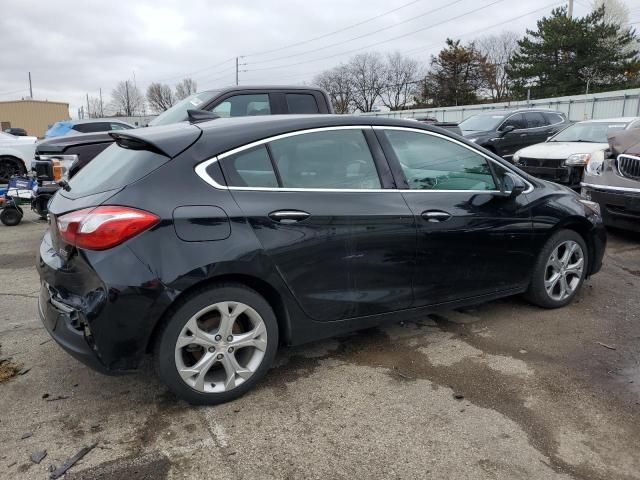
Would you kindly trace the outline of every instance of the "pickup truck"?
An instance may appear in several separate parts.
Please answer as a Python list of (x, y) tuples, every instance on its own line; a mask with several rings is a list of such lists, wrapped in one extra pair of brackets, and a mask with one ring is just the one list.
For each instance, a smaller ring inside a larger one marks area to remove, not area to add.
[[(334, 114), (328, 95), (321, 89), (309, 87), (291, 86), (237, 86), (197, 93), (183, 100), (162, 113), (150, 122), (149, 126), (166, 125), (188, 120), (188, 110), (199, 110), (213, 113), (220, 117), (231, 117), (280, 114)], [(99, 133), (58, 137), (40, 142), (37, 147), (32, 168), (40, 179), (51, 180), (55, 179), (52, 166), (54, 161), (58, 162), (56, 171), (64, 177), (70, 178), (114, 141), (107, 131)]]

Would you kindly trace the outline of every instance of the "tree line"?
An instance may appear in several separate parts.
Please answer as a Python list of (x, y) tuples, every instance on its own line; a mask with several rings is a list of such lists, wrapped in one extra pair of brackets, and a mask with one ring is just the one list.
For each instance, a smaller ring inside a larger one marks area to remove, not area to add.
[(427, 65), (399, 53), (383, 55), (375, 52), (358, 54), (345, 63), (319, 74), (314, 82), (327, 91), (337, 112), (371, 111), (375, 105), (381, 104), (392, 110), (449, 106), (551, 97), (625, 88), (640, 86), (640, 62), (637, 37), (634, 29), (627, 27), (628, 16), (622, 3), (616, 0), (598, 0), (593, 11), (583, 17), (569, 17), (566, 6), (553, 9), (549, 15), (538, 20), (535, 29), (528, 29), (523, 37), (509, 31), (496, 35), (490, 35), (467, 43), (449, 38), (441, 52), (431, 57)]

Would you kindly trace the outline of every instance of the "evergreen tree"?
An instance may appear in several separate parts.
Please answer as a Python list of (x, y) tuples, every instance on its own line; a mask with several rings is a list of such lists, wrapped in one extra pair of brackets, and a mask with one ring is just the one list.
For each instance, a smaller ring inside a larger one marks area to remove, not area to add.
[(527, 87), (531, 89), (532, 97), (538, 98), (585, 93), (588, 84), (589, 91), (609, 90), (634, 86), (638, 83), (638, 73), (639, 67), (638, 52), (634, 47), (636, 40), (634, 31), (613, 23), (606, 23), (604, 6), (581, 18), (568, 18), (566, 6), (552, 10), (550, 17), (544, 17), (537, 22), (537, 30), (528, 30), (524, 38), (519, 41), (519, 51), (509, 62), (508, 72), (514, 83), (514, 92), (521, 98), (526, 96)]

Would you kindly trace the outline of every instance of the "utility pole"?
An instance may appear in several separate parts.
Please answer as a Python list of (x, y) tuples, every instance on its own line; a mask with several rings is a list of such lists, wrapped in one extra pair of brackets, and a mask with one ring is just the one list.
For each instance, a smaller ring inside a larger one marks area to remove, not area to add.
[(33, 99), (32, 84), (31, 76), (31, 72), (28, 72), (29, 86), (30, 95), (30, 99)]
[(574, 0), (568, 0), (568, 18), (572, 19), (573, 12)]
[(100, 102), (100, 116), (103, 117), (104, 117), (103, 106), (102, 91), (101, 87), (99, 90)]
[(89, 97), (87, 92), (86, 96), (87, 106), (87, 114), (89, 118), (91, 117), (90, 112)]
[(235, 86), (239, 85), (239, 57), (236, 57), (235, 62), (235, 71), (236, 75), (235, 76), (236, 80), (235, 84), (237, 85)]

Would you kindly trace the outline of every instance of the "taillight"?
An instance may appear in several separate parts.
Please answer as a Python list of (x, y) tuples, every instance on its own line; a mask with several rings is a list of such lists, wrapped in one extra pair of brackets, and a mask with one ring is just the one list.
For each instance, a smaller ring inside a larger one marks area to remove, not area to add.
[(62, 239), (66, 242), (80, 248), (92, 250), (104, 250), (115, 246), (150, 228), (159, 222), (160, 218), (154, 214), (134, 208), (118, 206), (100, 206), (93, 208), (88, 208), (68, 213), (57, 218), (58, 230)]

